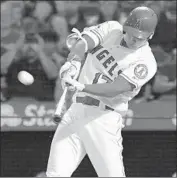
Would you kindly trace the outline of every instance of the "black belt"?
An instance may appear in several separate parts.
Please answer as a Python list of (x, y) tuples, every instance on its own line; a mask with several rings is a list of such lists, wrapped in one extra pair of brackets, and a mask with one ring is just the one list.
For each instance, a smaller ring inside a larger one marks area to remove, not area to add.
[[(100, 101), (97, 99), (93, 98), (89, 96), (84, 96), (86, 97), (76, 97), (76, 103), (81, 103), (86, 105), (95, 106), (99, 106), (100, 105)], [(105, 109), (108, 110), (114, 111), (114, 109), (106, 105), (105, 104)]]

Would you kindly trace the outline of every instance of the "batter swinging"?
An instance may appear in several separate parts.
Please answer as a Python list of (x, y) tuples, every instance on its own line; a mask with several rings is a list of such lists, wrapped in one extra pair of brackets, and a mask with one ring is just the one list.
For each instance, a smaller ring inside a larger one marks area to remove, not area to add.
[[(121, 131), (123, 127), (122, 121), (122, 117), (128, 109), (128, 103), (134, 96), (138, 94), (142, 86), (150, 80), (155, 74), (158, 66), (147, 41), (152, 38), (158, 21), (157, 16), (152, 9), (145, 7), (138, 7), (131, 12), (123, 26), (116, 21), (108, 21), (93, 27), (85, 28), (81, 34), (77, 32), (69, 36), (67, 42), (71, 46), (70, 61), (66, 62), (61, 68), (60, 73), (63, 82), (71, 85), (70, 90), (76, 89), (73, 99), (73, 103), (65, 114), (55, 133), (51, 146), (46, 175), (49, 177), (70, 177), (87, 153), (99, 177), (125, 177), (122, 153), (122, 140)], [(72, 80), (73, 76), (62, 77), (74, 65), (79, 72), (78, 81)], [(80, 71), (81, 63), (84, 59), (85, 63)], [(87, 55), (85, 60), (85, 54)]]

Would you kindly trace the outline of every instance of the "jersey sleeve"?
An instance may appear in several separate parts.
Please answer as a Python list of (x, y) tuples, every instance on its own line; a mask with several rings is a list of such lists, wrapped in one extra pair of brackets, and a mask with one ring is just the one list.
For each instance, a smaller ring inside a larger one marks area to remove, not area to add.
[(128, 81), (136, 87), (134, 88), (140, 88), (152, 78), (155, 74), (157, 70), (157, 65), (155, 61), (151, 62), (145, 61), (141, 60), (143, 61), (138, 61), (134, 63), (129, 65), (130, 66), (123, 70), (121, 70), (119, 75), (123, 77)]
[(122, 26), (119, 22), (115, 21), (109, 21), (102, 23), (98, 25), (89, 27), (88, 28), (84, 28), (84, 29), (82, 33), (82, 34), (86, 34), (87, 35), (93, 39), (95, 43), (95, 47), (100, 44), (102, 44), (108, 35), (114, 30), (118, 30), (118, 31), (122, 32)]

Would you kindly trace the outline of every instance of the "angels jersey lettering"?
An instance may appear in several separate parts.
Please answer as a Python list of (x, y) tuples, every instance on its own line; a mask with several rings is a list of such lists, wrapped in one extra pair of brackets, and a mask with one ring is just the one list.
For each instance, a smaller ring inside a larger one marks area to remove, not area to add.
[(86, 84), (113, 82), (120, 74), (123, 77), (135, 86), (133, 90), (129, 92), (125, 92), (116, 96), (117, 97), (111, 98), (101, 97), (82, 92), (76, 93), (76, 96), (83, 96), (88, 95), (100, 100), (104, 104), (109, 106), (113, 108), (119, 112), (123, 111), (127, 111), (128, 107), (128, 101), (138, 94), (142, 86), (150, 80), (155, 74), (157, 70), (157, 65), (148, 43), (144, 46), (136, 50), (127, 48), (121, 45), (121, 42), (123, 38), (123, 34), (122, 27), (118, 22), (114, 21), (110, 21), (94, 27), (88, 28), (82, 32), (88, 35), (93, 39), (95, 43), (95, 47), (92, 51), (88, 53), (79, 78), (79, 82)]
[[(113, 73), (112, 73), (115, 68), (116, 68), (118, 64), (116, 62), (115, 58), (111, 55), (109, 51), (102, 46), (100, 45), (94, 49), (91, 53), (92, 54), (97, 54), (96, 57), (98, 59), (105, 69), (108, 69), (109, 67), (108, 74), (111, 76), (113, 76)], [(113, 66), (112, 64), (110, 69), (109, 65), (114, 62), (114, 64)]]

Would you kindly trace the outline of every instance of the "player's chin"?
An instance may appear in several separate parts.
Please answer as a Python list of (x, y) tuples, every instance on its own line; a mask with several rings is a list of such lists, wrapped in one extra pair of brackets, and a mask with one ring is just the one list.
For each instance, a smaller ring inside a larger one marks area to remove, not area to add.
[(140, 46), (136, 44), (132, 44), (128, 46), (130, 49), (135, 49), (135, 50), (139, 48)]

